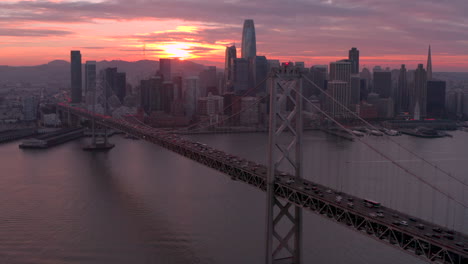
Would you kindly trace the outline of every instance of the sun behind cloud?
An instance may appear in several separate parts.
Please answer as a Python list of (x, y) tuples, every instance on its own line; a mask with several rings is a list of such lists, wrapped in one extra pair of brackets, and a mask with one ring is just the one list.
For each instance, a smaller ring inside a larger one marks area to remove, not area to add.
[(164, 51), (164, 52), (167, 57), (174, 57), (184, 60), (182, 59), (187, 59), (192, 58), (192, 56), (189, 51), (190, 45), (187, 43), (180, 42), (178, 43), (164, 44), (158, 47)]

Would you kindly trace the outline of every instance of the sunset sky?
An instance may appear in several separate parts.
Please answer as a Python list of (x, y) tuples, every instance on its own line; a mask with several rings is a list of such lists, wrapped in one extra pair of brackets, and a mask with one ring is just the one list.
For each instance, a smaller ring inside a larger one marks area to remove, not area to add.
[(235, 42), (239, 55), (243, 20), (249, 18), (254, 19), (257, 37), (257, 55), (265, 55), (269, 59), (279, 59), (283, 61), (304, 61), (306, 65), (323, 64), (347, 57), (348, 50), (355, 46), (361, 51), (361, 66), (372, 67), (376, 65), (396, 67), (403, 63), (414, 69), (418, 63), (426, 63), (428, 44), (432, 46), (434, 71), (468, 71), (468, 0), (462, 0), (292, 0), (161, 0), (85, 0), (81, 1), (55, 0), (20, 1), (0, 0), (0, 65), (34, 65), (46, 63), (54, 59), (69, 60), (69, 50), (81, 50), (84, 60), (125, 60), (156, 59), (164, 57), (178, 57), (209, 65), (223, 66), (225, 46)]

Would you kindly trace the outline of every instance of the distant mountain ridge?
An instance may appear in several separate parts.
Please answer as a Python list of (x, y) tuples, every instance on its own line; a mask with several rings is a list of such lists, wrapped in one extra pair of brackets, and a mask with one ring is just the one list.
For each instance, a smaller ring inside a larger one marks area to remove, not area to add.
[[(70, 62), (62, 60), (55, 60), (42, 65), (32, 66), (0, 66), (0, 83), (11, 83), (28, 82), (32, 84), (46, 84), (60, 86), (64, 88), (70, 87)], [(119, 72), (126, 72), (127, 76), (127, 80), (130, 84), (135, 85), (142, 79), (148, 78), (156, 74), (159, 69), (159, 61), (149, 60), (142, 60), (131, 62), (118, 60), (108, 61), (97, 61), (97, 71), (110, 67), (117, 67)], [(205, 66), (194, 62), (182, 60), (173, 60), (172, 67), (172, 73), (179, 73), (183, 72), (186, 76), (198, 75), (200, 71), (206, 68)], [(83, 64), (83, 76), (84, 74), (84, 62)]]

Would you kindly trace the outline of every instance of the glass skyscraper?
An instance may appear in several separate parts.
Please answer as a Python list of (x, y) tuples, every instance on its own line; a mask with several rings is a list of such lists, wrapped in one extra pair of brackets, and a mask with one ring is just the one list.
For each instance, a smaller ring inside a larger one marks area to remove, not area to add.
[(254, 22), (252, 19), (248, 19), (244, 21), (244, 22), (242, 38), (242, 46), (241, 48), (242, 58), (247, 59), (252, 58), (250, 59), (255, 59), (256, 55), (256, 40)]
[(71, 51), (71, 102), (74, 103), (81, 103), (82, 99), (82, 72), (81, 55), (80, 51)]

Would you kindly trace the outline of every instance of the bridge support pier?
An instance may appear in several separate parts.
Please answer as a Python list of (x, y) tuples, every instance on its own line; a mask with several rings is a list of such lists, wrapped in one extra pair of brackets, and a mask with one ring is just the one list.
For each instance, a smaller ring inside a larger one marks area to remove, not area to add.
[[(267, 208), (266, 225), (267, 229), (266, 246), (266, 264), (281, 263), (290, 263), (298, 264), (302, 263), (302, 209), (288, 201), (279, 200), (275, 195), (275, 183), (277, 175), (277, 169), (284, 162), (292, 171), (296, 178), (302, 178), (302, 133), (303, 129), (302, 110), (302, 79), (298, 68), (288, 66), (272, 70), (270, 78), (269, 136), (268, 155), (268, 168), (266, 184), (267, 194)], [(281, 232), (286, 228), (286, 232)]]

